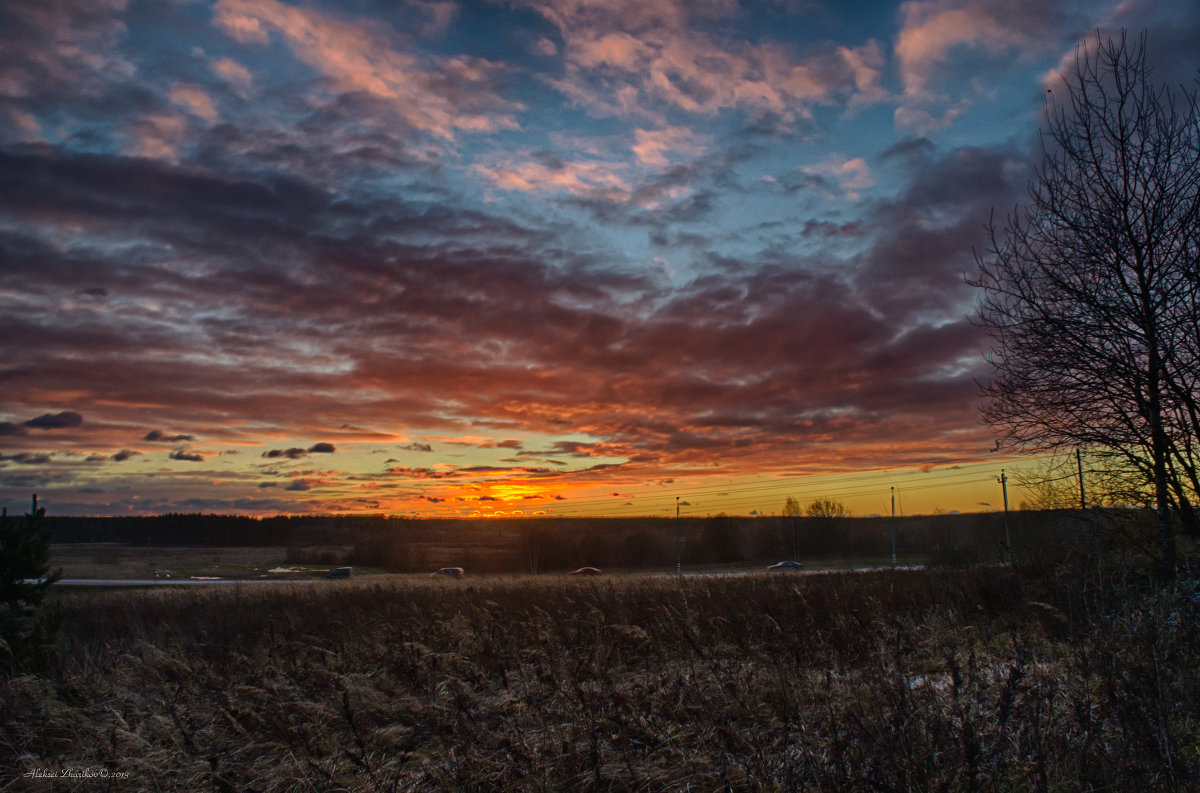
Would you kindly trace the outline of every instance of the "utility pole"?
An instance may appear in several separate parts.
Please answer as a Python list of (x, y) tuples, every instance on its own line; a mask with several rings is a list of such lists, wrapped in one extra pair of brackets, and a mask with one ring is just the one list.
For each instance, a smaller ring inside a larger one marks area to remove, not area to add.
[(1080, 503), (1081, 510), (1086, 510), (1086, 502), (1085, 491), (1084, 474), (1083, 470), (1081, 450), (1077, 448), (1076, 452), (1078, 472), (1079, 481)]
[(892, 568), (895, 569), (897, 565), (897, 553), (896, 536), (897, 532), (896, 521), (896, 510), (895, 487), (891, 485), (891, 499), (892, 533)]
[(681, 578), (682, 533), (679, 525), (680, 509), (680, 497), (676, 496), (676, 522), (677, 556), (676, 574), (677, 578)]
[(1006, 544), (1006, 553), (1009, 566), (1013, 564), (1012, 548), (1009, 527), (1009, 520), (1008, 515), (1009, 509), (1007, 491), (1007, 478), (1003, 468), (999, 480), (1002, 486), (1004, 513), (1004, 524)]

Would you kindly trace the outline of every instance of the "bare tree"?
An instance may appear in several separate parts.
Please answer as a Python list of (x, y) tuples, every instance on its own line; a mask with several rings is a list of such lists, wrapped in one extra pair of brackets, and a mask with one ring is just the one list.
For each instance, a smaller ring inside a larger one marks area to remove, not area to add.
[(1086, 476), (1086, 502), (1088, 506), (1105, 507), (1154, 507), (1154, 492), (1143, 470), (1129, 465), (1125, 455), (1108, 449), (1092, 448), (1079, 459), (1075, 453), (1057, 454), (1045, 458), (1034, 465), (1013, 470), (1011, 479), (1023, 494), (1021, 509), (1055, 510), (1080, 508), (1084, 496), (1080, 479)]
[(1074, 455), (1053, 455), (1032, 466), (1014, 470), (1011, 476), (1013, 482), (1025, 494), (1019, 505), (1021, 509), (1040, 510), (1054, 510), (1071, 509), (1079, 506), (1078, 475)]
[(791, 542), (791, 558), (794, 559), (798, 558), (798, 543), (797, 538), (800, 520), (803, 513), (798, 501), (793, 497), (789, 495), (786, 499), (782, 514), (787, 525), (790, 530)]
[(985, 420), (1002, 431), (1001, 443), (1025, 450), (1047, 450), (1079, 445), (1105, 451), (1144, 474), (1154, 493), (1163, 574), (1173, 578), (1176, 558), (1171, 506), (1189, 515), (1199, 490), (1195, 451), (1200, 423), (1198, 405), (1198, 272), (1200, 252), (1200, 118), (1195, 91), (1154, 83), (1146, 57), (1146, 38), (1131, 43), (1124, 34), (1118, 39), (1096, 37), (1091, 46), (1077, 51), (1075, 73), (1066, 78), (1066, 96), (1052, 94), (1047, 103), (1041, 162), (1031, 181), (1028, 201), (1009, 215), (1002, 228), (991, 222), (989, 248), (978, 257), (981, 323), (992, 333), (994, 377), (985, 385)]
[(806, 515), (810, 518), (843, 518), (848, 516), (849, 514), (843, 502), (826, 497), (822, 497), (813, 500), (806, 509)]

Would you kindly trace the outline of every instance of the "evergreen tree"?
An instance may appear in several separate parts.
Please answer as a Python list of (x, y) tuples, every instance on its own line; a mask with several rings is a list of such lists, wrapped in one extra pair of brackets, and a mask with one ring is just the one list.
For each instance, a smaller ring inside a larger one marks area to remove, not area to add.
[(45, 519), (45, 508), (39, 508), (34, 494), (31, 511), (20, 519), (9, 518), (6, 509), (0, 516), (0, 671), (7, 673), (35, 666), (45, 660), (45, 654), (64, 618), (60, 609), (42, 609), (48, 589), (61, 577), (61, 571), (49, 572), (50, 530)]

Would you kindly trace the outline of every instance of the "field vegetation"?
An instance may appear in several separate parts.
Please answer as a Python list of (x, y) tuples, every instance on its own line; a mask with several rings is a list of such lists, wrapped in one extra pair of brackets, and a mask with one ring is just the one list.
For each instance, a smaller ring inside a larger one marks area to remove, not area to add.
[(61, 569), (63, 579), (185, 579), (195, 577), (246, 578), (301, 576), (306, 568), (301, 566), (289, 567), (286, 563), (286, 549), (278, 547), (143, 547), (109, 542), (86, 544), (55, 544), (50, 547), (51, 561), (54, 568)]
[(429, 572), (445, 566), (461, 566), (473, 573), (538, 573), (568, 570), (587, 565), (610, 569), (673, 570), (679, 561), (688, 569), (725, 565), (755, 567), (790, 558), (823, 568), (889, 563), (894, 549), (901, 563), (990, 563), (1008, 559), (1006, 543), (1012, 542), (1014, 555), (1031, 554), (1051, 538), (1072, 543), (1085, 542), (1101, 522), (1106, 530), (1122, 530), (1133, 513), (1118, 511), (1031, 510), (1011, 513), (1008, 530), (1002, 513), (921, 515), (899, 518), (838, 516), (823, 513), (752, 517), (720, 515), (675, 519), (653, 518), (538, 518), (493, 520), (410, 519), (380, 516), (298, 516), (263, 519), (218, 515), (171, 515), (129, 518), (51, 518), (54, 563), (69, 578), (114, 578), (213, 575), (254, 578), (277, 566), (320, 569), (346, 565), (388, 572)]
[[(1195, 790), (1200, 783), (1200, 594), (1190, 572), (1165, 587), (1143, 575), (1154, 563), (1108, 548), (1100, 536), (1087, 545), (1049, 546), (1017, 564), (851, 573), (675, 577), (635, 574), (578, 580), (564, 575), (468, 577), (460, 581), (405, 575), (298, 586), (57, 593), (68, 614), (54, 659), (45, 669), (0, 680), (0, 779), (13, 790), (416, 791), (708, 790), (787, 791), (988, 791)], [(39, 779), (36, 769), (77, 770), (91, 776)]]

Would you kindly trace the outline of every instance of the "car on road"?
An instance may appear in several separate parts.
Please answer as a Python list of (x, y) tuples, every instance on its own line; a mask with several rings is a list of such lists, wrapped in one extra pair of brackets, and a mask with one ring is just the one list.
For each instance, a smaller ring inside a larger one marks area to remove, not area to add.
[(569, 573), (569, 575), (586, 576), (594, 576), (601, 575), (602, 571), (596, 567), (586, 566), (577, 569)]
[(433, 576), (462, 577), (466, 574), (462, 567), (444, 567), (431, 574)]
[(767, 569), (771, 571), (777, 571), (782, 572), (803, 570), (804, 566), (802, 563), (791, 561), (781, 561), (771, 565)]
[(328, 579), (341, 579), (350, 578), (353, 573), (353, 567), (340, 567), (332, 570), (325, 576)]

